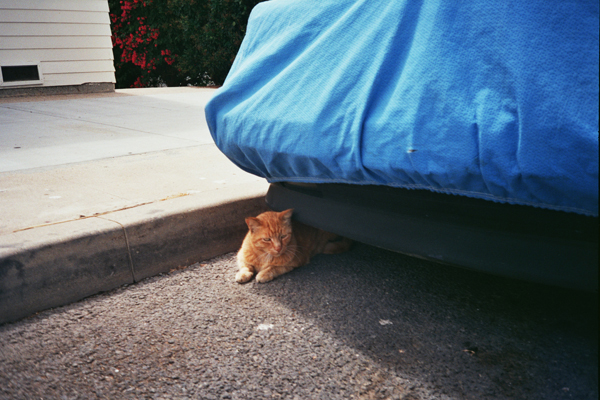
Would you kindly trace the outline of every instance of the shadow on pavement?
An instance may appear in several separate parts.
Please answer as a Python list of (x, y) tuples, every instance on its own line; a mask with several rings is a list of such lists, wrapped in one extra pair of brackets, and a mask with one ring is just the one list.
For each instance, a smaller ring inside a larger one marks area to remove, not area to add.
[(287, 307), (311, 319), (325, 331), (335, 335), (348, 345), (393, 369), (399, 375), (429, 383), (441, 393), (462, 398), (562, 398), (595, 399), (598, 395), (598, 320), (597, 295), (588, 294), (501, 278), (434, 263), (358, 244), (350, 253), (334, 256), (316, 256), (310, 264), (277, 279), (269, 284), (257, 286), (257, 292), (272, 297)]

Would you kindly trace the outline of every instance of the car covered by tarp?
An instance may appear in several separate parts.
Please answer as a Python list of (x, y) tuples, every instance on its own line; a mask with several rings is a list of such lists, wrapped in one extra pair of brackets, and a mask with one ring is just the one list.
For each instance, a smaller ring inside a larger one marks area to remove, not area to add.
[(429, 190), (598, 216), (598, 1), (515, 1), (472, 0), (456, 2), (347, 0), (325, 1), (272, 1), (260, 3), (251, 13), (245, 38), (225, 83), (206, 107), (207, 122), (217, 145), (238, 167), (272, 181), (327, 183), (375, 184)]

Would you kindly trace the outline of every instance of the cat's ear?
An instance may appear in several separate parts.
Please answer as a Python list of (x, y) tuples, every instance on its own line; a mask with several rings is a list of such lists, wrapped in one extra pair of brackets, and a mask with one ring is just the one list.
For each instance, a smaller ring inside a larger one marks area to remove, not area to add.
[(289, 210), (282, 211), (279, 215), (283, 223), (288, 224), (292, 223), (291, 222), (291, 218), (294, 210), (292, 209), (287, 209)]
[(261, 225), (260, 220), (259, 222), (258, 218), (253, 217), (249, 217), (245, 219), (245, 220), (248, 227), (251, 232), (255, 232)]

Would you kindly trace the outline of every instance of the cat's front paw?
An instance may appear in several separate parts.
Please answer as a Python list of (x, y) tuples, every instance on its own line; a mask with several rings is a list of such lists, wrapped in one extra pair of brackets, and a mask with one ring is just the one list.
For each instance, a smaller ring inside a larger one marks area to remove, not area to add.
[(251, 280), (254, 274), (250, 271), (246, 270), (241, 270), (236, 274), (235, 281), (239, 283), (245, 283)]
[(264, 270), (260, 272), (259, 272), (256, 277), (256, 281), (259, 283), (263, 283), (268, 282), (274, 279), (275, 275), (274, 274), (271, 270)]

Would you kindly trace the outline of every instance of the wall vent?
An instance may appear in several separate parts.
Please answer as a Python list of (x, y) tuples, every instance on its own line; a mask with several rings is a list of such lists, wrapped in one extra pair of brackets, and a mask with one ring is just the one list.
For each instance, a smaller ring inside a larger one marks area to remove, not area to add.
[(1, 74), (0, 75), (0, 85), (5, 86), (31, 85), (42, 84), (42, 77), (39, 68), (39, 64), (28, 65), (4, 65), (0, 67)]

